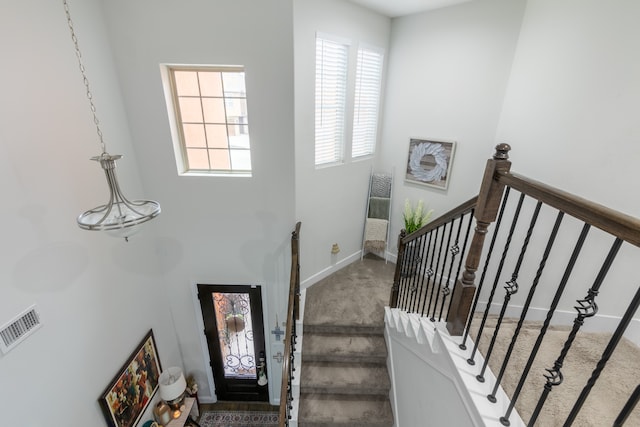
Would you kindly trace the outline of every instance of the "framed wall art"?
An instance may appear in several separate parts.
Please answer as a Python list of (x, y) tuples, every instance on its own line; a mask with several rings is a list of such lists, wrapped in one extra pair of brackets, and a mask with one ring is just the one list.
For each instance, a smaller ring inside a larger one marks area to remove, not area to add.
[(145, 337), (127, 360), (124, 365), (99, 399), (100, 404), (109, 427), (130, 427), (135, 426), (144, 412), (158, 388), (158, 381), (161, 371), (161, 367), (154, 338), (153, 331), (149, 330)]
[(451, 167), (456, 145), (455, 141), (449, 141), (426, 139), (410, 138), (405, 180), (409, 182), (420, 184), (434, 188), (446, 190), (450, 179)]

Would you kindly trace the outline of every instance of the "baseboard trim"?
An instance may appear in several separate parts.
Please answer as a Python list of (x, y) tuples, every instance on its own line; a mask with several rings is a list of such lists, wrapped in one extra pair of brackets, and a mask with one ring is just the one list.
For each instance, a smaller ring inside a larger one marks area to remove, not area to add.
[(301, 282), (301, 289), (305, 289), (311, 286), (341, 269), (345, 266), (361, 258), (361, 252), (360, 250), (353, 254), (352, 254), (330, 266), (313, 275), (306, 279)]
[[(615, 316), (596, 314), (595, 316), (586, 320), (581, 328), (582, 331), (600, 333), (607, 332), (611, 333), (616, 329), (621, 319), (619, 316)], [(551, 320), (551, 324), (556, 326), (563, 325), (572, 325), (576, 315), (576, 311), (560, 310), (556, 310)], [(624, 334), (624, 337), (628, 339), (636, 345), (640, 347), (640, 319), (633, 319)], [(530, 307), (527, 314), (527, 320), (540, 321), (544, 321), (548, 312), (548, 308)], [(506, 310), (505, 317), (519, 318), (521, 314), (523, 306), (515, 305), (509, 305)], [(495, 303), (491, 303), (491, 313), (499, 313), (501, 309), (501, 304)], [(479, 301), (477, 307), (477, 311), (484, 311), (487, 305), (486, 301)]]

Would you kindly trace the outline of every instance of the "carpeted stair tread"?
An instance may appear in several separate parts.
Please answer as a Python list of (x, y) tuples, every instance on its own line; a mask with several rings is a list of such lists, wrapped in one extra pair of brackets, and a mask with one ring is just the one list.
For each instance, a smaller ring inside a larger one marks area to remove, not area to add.
[(384, 335), (384, 326), (371, 326), (336, 324), (310, 324), (304, 323), (304, 333), (342, 335), (359, 335), (382, 336)]
[(333, 426), (364, 427), (391, 427), (393, 423), (392, 411), (388, 399), (366, 399), (337, 395), (321, 395), (305, 394), (300, 403), (298, 423), (299, 427), (329, 427)]
[(365, 365), (319, 362), (306, 362), (302, 365), (301, 384), (301, 392), (325, 394), (374, 395), (389, 396), (390, 383), (386, 365)]
[(302, 356), (304, 362), (346, 362), (369, 363), (377, 363), (382, 364), (386, 363), (387, 351), (383, 336), (366, 335), (362, 336), (352, 335), (331, 335), (315, 334), (306, 332), (304, 338)]
[(387, 303), (393, 281), (394, 265), (379, 259), (367, 259), (355, 262), (306, 289), (304, 318), (298, 423), (298, 427), (392, 427), (393, 417), (389, 398), (390, 382), (386, 364), (387, 352), (384, 336), (384, 307)]

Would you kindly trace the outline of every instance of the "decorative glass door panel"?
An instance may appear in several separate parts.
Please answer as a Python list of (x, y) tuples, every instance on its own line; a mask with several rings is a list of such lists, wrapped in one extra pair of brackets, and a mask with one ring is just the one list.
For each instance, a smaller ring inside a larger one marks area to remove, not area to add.
[(232, 293), (212, 292), (218, 330), (219, 343), (222, 354), (224, 373), (225, 378), (248, 378), (257, 379), (255, 352), (253, 337), (252, 317), (249, 293)]
[(268, 389), (263, 381), (258, 385), (258, 377), (266, 371), (266, 365), (263, 318), (260, 286), (212, 285), (198, 284), (198, 296), (201, 306), (210, 359), (216, 390), (217, 400), (241, 400), (268, 401)]

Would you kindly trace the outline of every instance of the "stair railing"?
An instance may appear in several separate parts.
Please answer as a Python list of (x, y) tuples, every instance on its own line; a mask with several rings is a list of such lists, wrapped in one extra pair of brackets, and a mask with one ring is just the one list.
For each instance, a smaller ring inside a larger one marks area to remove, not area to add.
[(291, 267), (286, 324), (283, 361), (279, 416), (279, 427), (289, 426), (289, 422), (291, 415), (293, 396), (292, 382), (294, 378), (295, 366), (295, 355), (297, 335), (296, 328), (296, 320), (299, 320), (300, 288), (299, 236), (300, 234), (301, 222), (297, 222), (291, 237)]
[[(449, 301), (446, 314), (447, 328), (452, 335), (462, 335), (472, 304), (476, 289), (475, 276), (480, 260), (488, 227), (496, 218), (504, 186), (493, 179), (497, 171), (509, 171), (511, 164), (508, 160), (508, 152), (511, 148), (506, 144), (501, 144), (496, 147), (496, 154), (487, 163), (479, 195), (408, 235), (402, 230), (399, 237), (397, 263), (390, 299), (390, 307), (395, 307), (411, 312), (417, 312), (434, 320), (442, 320), (447, 297)], [(471, 221), (476, 217), (476, 226), (471, 237)], [(457, 259), (458, 261), (455, 276), (451, 276)], [(460, 278), (462, 261), (466, 259), (464, 269)], [(464, 244), (460, 249), (461, 229)], [(451, 246), (451, 238), (455, 228), (455, 238)], [(468, 223), (465, 231), (463, 224), (466, 220)], [(470, 235), (472, 240), (468, 245)]]
[(390, 300), (390, 306), (400, 308), (411, 313), (418, 313), (429, 318), (433, 321), (441, 321), (446, 308), (450, 310), (447, 302), (451, 303), (452, 298), (446, 299), (450, 296), (453, 283), (460, 273), (463, 258), (467, 250), (472, 220), (477, 200), (476, 196), (458, 207), (443, 215), (407, 236), (405, 229), (401, 231), (398, 241), (398, 258)]
[[(447, 329), (451, 335), (464, 335), (459, 348), (466, 350), (467, 339), (477, 317), (480, 322), (468, 362), (471, 366), (476, 363), (476, 356), (490, 310), (495, 324), (477, 381), (483, 382), (506, 311), (518, 320), (514, 331), (499, 337), (509, 343), (506, 353), (499, 358), (496, 381), (486, 398), (491, 402), (496, 402), (496, 394), (508, 366), (522, 327), (530, 312), (532, 301), (547, 295), (536, 295), (548, 262), (563, 273), (548, 296), (553, 295), (538, 335), (507, 408), (500, 421), (505, 426), (511, 425), (509, 421), (547, 330), (569, 283), (575, 275), (575, 269), (587, 240), (602, 253), (602, 263), (594, 268), (594, 275), (585, 297), (577, 300), (573, 325), (554, 363), (544, 374), (546, 381), (535, 408), (527, 417), (529, 427), (536, 424), (550, 395), (563, 381), (562, 366), (583, 324), (598, 313), (597, 297), (624, 243), (635, 251), (640, 245), (640, 220), (511, 172), (511, 163), (508, 159), (509, 145), (501, 144), (496, 147), (496, 154), (487, 163), (482, 184), (473, 213), (476, 219), (476, 225), (465, 260), (465, 266), (461, 276), (449, 274), (442, 280), (455, 283), (447, 315)], [(439, 265), (443, 252), (439, 249), (447, 231), (441, 227), (469, 208), (462, 206), (452, 211), (458, 214), (444, 216), (410, 235), (399, 237), (398, 261), (390, 306), (413, 310), (413, 301), (421, 295), (421, 289), (415, 285), (434, 274), (425, 265)], [(628, 304), (590, 377), (564, 421), (565, 426), (572, 425), (640, 305), (640, 286), (633, 295), (628, 295)], [(629, 391), (629, 397), (613, 425), (622, 425), (640, 399), (640, 387)], [(520, 298), (519, 291), (527, 293), (521, 306), (510, 304), (513, 298)], [(498, 284), (502, 281), (504, 290), (502, 301), (497, 301)], [(483, 270), (476, 287), (476, 272), (484, 256)], [(574, 287), (584, 284), (586, 272), (581, 271)], [(498, 259), (491, 259), (494, 252), (502, 244), (502, 249)], [(486, 306), (480, 318), (475, 310), (480, 304)], [(486, 247), (484, 240), (493, 228), (490, 244)], [(423, 266), (416, 271), (406, 268), (416, 264)], [(545, 276), (544, 282), (553, 284), (554, 279)], [(413, 274), (412, 282), (402, 275)], [(483, 289), (486, 278), (491, 287)], [(557, 254), (568, 255), (568, 262)], [(594, 253), (587, 262), (593, 265)], [(532, 270), (524, 274), (525, 266)], [(552, 218), (544, 221), (540, 217)]]

